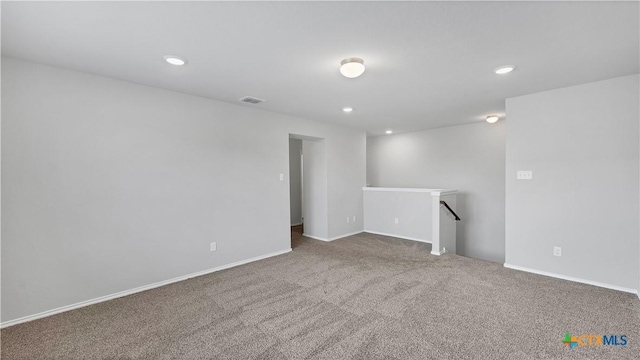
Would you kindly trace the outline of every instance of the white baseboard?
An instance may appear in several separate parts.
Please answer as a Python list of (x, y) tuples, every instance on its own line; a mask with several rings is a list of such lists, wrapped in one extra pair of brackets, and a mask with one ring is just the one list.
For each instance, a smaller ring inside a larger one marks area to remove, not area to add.
[(324, 238), (311, 235), (304, 233), (303, 232), (303, 236), (311, 238), (317, 240), (321, 241), (328, 242), (332, 241), (351, 236), (359, 234), (363, 232), (364, 231), (359, 230), (351, 233), (345, 234), (330, 238)]
[(311, 235), (303, 232), (302, 235), (302, 236), (317, 240), (324, 241), (329, 241), (325, 238), (323, 238)]
[[(410, 237), (403, 236), (395, 234), (391, 234), (379, 232), (369, 230), (365, 230), (363, 231), (367, 233), (379, 235), (392, 237), (415, 241), (420, 242), (432, 244), (432, 241), (423, 239), (421, 239)], [(439, 252), (438, 255), (440, 255)]]
[(142, 286), (112, 294), (103, 296), (50, 310), (0, 323), (0, 328), (3, 328), (34, 320), (46, 317), (87, 306), (122, 297), (181, 281), (219, 271), (234, 267), (252, 262), (280, 255), (290, 252), (293, 249), (289, 249), (267, 254), (244, 260), (224, 265), (198, 272)]
[(431, 253), (433, 255), (439, 256), (443, 254), (442, 253), (438, 251), (432, 250)]
[(359, 234), (363, 232), (362, 230), (358, 230), (358, 231), (353, 232), (341, 235), (334, 237), (331, 238), (326, 241), (332, 241), (340, 239), (351, 236)]
[(550, 277), (581, 283), (615, 290), (634, 294), (638, 294), (638, 290), (605, 283), (578, 278), (573, 277), (534, 269), (504, 263), (504, 267), (516, 270), (527, 272)]

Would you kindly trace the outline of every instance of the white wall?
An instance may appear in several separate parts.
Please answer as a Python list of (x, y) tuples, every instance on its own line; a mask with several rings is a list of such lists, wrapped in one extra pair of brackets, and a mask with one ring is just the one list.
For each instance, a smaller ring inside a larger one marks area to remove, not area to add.
[[(362, 189), (366, 184), (366, 133), (362, 132), (355, 135), (347, 133), (336, 132), (332, 137), (325, 140), (328, 161), (327, 165), (328, 177), (327, 183), (328, 195), (328, 221), (330, 225), (328, 232), (329, 239), (334, 239), (346, 234), (357, 233), (363, 231), (363, 200)], [(347, 223), (346, 216), (356, 217), (356, 221)], [(341, 161), (331, 161), (331, 159), (341, 159)]]
[(326, 140), (302, 140), (304, 158), (303, 169), (303, 174), (304, 208), (303, 212), (305, 217), (304, 230), (304, 235), (319, 239), (327, 240), (328, 234), (327, 173), (327, 157)]
[(439, 224), (433, 224), (432, 207), (433, 198), (432, 193), (426, 189), (410, 191), (406, 188), (401, 191), (393, 191), (388, 188), (368, 188), (363, 190), (364, 200), (364, 229), (368, 232), (424, 242), (433, 243), (432, 234), (433, 225), (439, 226)]
[(290, 138), (289, 141), (289, 172), (290, 194), (290, 219), (291, 225), (298, 225), (302, 223), (302, 180), (301, 175), (302, 171), (301, 166), (302, 140)]
[[(638, 209), (639, 157), (639, 77), (635, 75), (518, 97), (507, 100), (506, 185), (506, 264), (633, 290), (638, 287), (639, 245)], [(533, 181), (516, 180), (516, 170), (533, 170)], [(553, 256), (553, 246), (562, 247), (562, 257)]]
[[(297, 118), (178, 93), (22, 61), (2, 58), (2, 318), (3, 322), (110, 294), (290, 248), (289, 183), (289, 134), (294, 133), (326, 139), (328, 196), (328, 234), (338, 235), (350, 230), (335, 221), (353, 214), (362, 215), (362, 187), (365, 183), (365, 135), (363, 131)], [(208, 252), (211, 241), (217, 241), (218, 252)], [(286, 181), (278, 181), (282, 172)]]
[(505, 126), (503, 121), (493, 124), (482, 123), (401, 134), (367, 138), (367, 181), (371, 186), (433, 188), (457, 189), (457, 212), (463, 221), (457, 222), (457, 254), (499, 262), (504, 262), (504, 162)]

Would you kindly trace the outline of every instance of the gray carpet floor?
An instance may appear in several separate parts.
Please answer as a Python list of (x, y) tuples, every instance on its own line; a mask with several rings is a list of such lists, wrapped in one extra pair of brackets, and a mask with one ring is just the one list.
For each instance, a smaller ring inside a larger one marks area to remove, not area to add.
[[(507, 269), (500, 264), (448, 254), (438, 257), (429, 255), (431, 245), (363, 233), (329, 243), (308, 239), (295, 232), (292, 242), (294, 252), (8, 328), (1, 330), (3, 359), (368, 359), (640, 359), (640, 300), (634, 295)], [(572, 334), (627, 334), (627, 346), (601, 346), (568, 348), (561, 342), (566, 331)]]

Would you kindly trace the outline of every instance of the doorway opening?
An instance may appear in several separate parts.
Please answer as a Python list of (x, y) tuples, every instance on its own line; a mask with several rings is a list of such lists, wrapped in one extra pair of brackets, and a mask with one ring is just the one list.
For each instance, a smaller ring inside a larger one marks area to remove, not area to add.
[(327, 170), (325, 139), (293, 134), (289, 136), (289, 168), (290, 200), (290, 219), (292, 248), (296, 248), (296, 241), (303, 236), (319, 239), (326, 239), (328, 229), (327, 224)]
[(297, 235), (302, 236), (304, 230), (303, 201), (304, 203), (303, 190), (303, 165), (304, 161), (303, 148), (303, 140), (289, 137), (289, 158), (290, 212), (290, 223), (292, 236)]

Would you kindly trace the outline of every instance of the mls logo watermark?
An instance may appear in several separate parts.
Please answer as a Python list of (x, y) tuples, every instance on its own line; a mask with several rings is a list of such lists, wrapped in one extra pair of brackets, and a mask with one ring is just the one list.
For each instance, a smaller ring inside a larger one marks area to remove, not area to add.
[(573, 349), (577, 346), (626, 346), (628, 341), (627, 340), (627, 334), (605, 334), (601, 335), (593, 334), (583, 334), (576, 336), (571, 336), (570, 333), (565, 333), (562, 343), (568, 347), (569, 349)]

